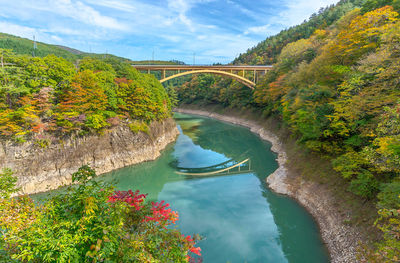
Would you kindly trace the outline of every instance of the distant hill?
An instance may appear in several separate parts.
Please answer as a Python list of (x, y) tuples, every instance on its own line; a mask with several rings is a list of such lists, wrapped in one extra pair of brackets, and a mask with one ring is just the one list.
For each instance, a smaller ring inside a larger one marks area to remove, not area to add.
[[(17, 54), (26, 55), (33, 55), (33, 41), (28, 39), (19, 37), (4, 33), (0, 33), (0, 48), (11, 49)], [(37, 48), (34, 55), (42, 57), (52, 54), (62, 57), (70, 61), (76, 61), (79, 57), (75, 54), (68, 50), (55, 45), (46, 44), (41, 42), (37, 42)]]
[(55, 46), (68, 51), (71, 53), (78, 55), (84, 54), (85, 53), (81, 51), (76, 49), (60, 45), (57, 45)]
[[(134, 64), (184, 64), (183, 62), (177, 61), (133, 61), (127, 58), (117, 56), (110, 54), (100, 54), (84, 52), (76, 49), (65, 46), (59, 45), (53, 45), (40, 42), (37, 42), (37, 47), (35, 51), (35, 56), (42, 57), (52, 54), (66, 59), (73, 62), (84, 57), (103, 58), (107, 57), (108, 58), (116, 59), (120, 61), (125, 61)], [(12, 49), (14, 53), (22, 55), (33, 55), (33, 40), (12, 35), (4, 33), (0, 33), (0, 48), (8, 49)]]

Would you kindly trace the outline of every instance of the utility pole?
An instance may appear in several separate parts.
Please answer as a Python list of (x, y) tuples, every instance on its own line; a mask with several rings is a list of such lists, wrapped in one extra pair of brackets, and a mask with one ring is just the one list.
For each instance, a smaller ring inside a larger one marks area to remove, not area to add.
[(1, 51), (1, 67), (4, 68), (3, 54), (4, 51)]
[(32, 56), (35, 57), (35, 51), (37, 48), (36, 40), (35, 39), (35, 35), (33, 35), (33, 49)]

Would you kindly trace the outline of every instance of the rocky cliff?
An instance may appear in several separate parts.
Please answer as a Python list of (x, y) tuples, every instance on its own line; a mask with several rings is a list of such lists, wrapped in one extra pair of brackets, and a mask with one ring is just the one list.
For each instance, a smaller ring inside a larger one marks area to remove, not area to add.
[(168, 119), (161, 122), (153, 122), (150, 126), (148, 134), (142, 132), (134, 133), (126, 126), (121, 126), (115, 127), (102, 135), (94, 135), (65, 139), (44, 149), (30, 142), (22, 144), (18, 144), (10, 142), (2, 142), (0, 149), (0, 168), (8, 167), (14, 171), (14, 175), (18, 177), (18, 184), (21, 188), (21, 193), (28, 194), (36, 193), (54, 189), (62, 185), (71, 183), (71, 174), (84, 164), (89, 164), (99, 174), (105, 173), (126, 166), (156, 159), (167, 145), (175, 140), (179, 132), (173, 119)]

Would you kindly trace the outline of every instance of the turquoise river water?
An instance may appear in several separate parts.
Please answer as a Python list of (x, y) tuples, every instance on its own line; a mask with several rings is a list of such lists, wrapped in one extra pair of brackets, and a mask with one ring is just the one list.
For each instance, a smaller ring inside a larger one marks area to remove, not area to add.
[[(167, 201), (179, 214), (177, 225), (185, 235), (197, 233), (204, 238), (197, 244), (202, 248), (203, 262), (273, 262), (320, 263), (329, 262), (329, 256), (323, 244), (316, 224), (306, 210), (290, 198), (273, 193), (265, 184), (265, 178), (277, 168), (276, 155), (270, 151), (270, 143), (263, 141), (247, 129), (207, 118), (181, 114), (176, 114), (175, 117), (181, 132), (176, 142), (168, 147), (156, 161), (148, 162), (120, 169), (104, 175), (103, 179), (116, 181), (118, 190), (138, 189), (143, 193), (149, 193), (148, 199)], [(181, 168), (195, 168), (213, 166), (229, 160), (240, 162), (248, 158), (251, 165), (243, 165), (241, 173), (231, 173), (224, 176), (214, 176), (204, 177), (179, 175), (175, 172)]]

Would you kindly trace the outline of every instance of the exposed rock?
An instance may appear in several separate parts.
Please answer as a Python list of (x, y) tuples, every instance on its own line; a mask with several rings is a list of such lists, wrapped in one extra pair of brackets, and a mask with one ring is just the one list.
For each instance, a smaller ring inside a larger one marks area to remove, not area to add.
[(326, 187), (315, 182), (305, 180), (304, 178), (297, 176), (288, 176), (288, 171), (286, 167), (287, 156), (285, 152), (282, 144), (277, 136), (257, 122), (241, 118), (214, 113), (201, 110), (183, 109), (176, 109), (177, 112), (185, 113), (204, 116), (247, 127), (253, 132), (257, 134), (263, 139), (271, 142), (272, 146), (271, 150), (278, 154), (277, 160), (279, 168), (269, 175), (266, 180), (270, 188), (278, 193), (291, 196), (307, 209), (315, 219), (318, 224), (322, 238), (330, 253), (332, 263), (350, 263), (357, 262), (356, 255), (358, 244), (361, 238), (357, 231), (353, 228), (343, 223), (347, 218), (336, 209), (335, 202), (330, 192)]
[(41, 192), (57, 188), (59, 186), (71, 183), (71, 175), (82, 165), (89, 164), (99, 174), (105, 173), (125, 166), (153, 160), (160, 156), (160, 151), (164, 149), (167, 145), (175, 140), (179, 132), (173, 119), (168, 119), (162, 122), (154, 122), (150, 125), (149, 134), (141, 133), (134, 133), (126, 126), (118, 126), (110, 130), (103, 135), (93, 135), (67, 139), (56, 144), (52, 144), (46, 148), (42, 148), (30, 142), (22, 144), (17, 144), (10, 142), (3, 142), (0, 148), (0, 167), (7, 167), (12, 169), (18, 178), (18, 185), (22, 190), (20, 194), (29, 194)]

